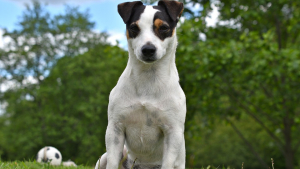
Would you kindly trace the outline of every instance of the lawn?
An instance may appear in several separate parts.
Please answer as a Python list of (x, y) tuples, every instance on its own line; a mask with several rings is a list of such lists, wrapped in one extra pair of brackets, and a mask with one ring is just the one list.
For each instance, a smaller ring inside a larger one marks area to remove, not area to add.
[[(35, 162), (24, 162), (20, 161), (8, 162), (4, 162), (0, 161), (0, 169), (94, 169), (94, 167), (88, 166), (69, 167), (61, 166), (52, 166), (48, 164), (41, 164), (34, 161)], [(233, 168), (221, 166), (216, 167), (206, 166), (208, 167), (196, 168), (192, 168), (195, 169), (235, 169)], [(274, 164), (272, 160), (272, 169), (274, 169)], [(241, 169), (244, 169), (244, 164), (242, 164)]]
[[(24, 162), (20, 161), (8, 162), (4, 162), (0, 161), (0, 169), (94, 169), (93, 167), (89, 167), (83, 166), (74, 167), (56, 166), (52, 166), (48, 164), (42, 164), (35, 162)], [(218, 168), (207, 166), (209, 167), (198, 168), (201, 169), (229, 169), (231, 168), (220, 167), (216, 167)]]
[(8, 162), (4, 162), (0, 161), (0, 169), (94, 169), (93, 167), (89, 167), (83, 166), (74, 167), (56, 166), (52, 166), (48, 164), (42, 164), (35, 162), (24, 162), (20, 161)]

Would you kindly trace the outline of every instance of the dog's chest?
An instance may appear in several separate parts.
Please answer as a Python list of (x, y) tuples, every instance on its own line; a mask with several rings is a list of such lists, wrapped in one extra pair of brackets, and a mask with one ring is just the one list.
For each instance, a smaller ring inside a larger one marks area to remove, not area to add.
[(123, 106), (118, 108), (119, 112), (117, 116), (119, 116), (119, 122), (123, 124), (125, 131), (125, 138), (127, 146), (132, 151), (137, 154), (142, 154), (153, 155), (158, 153), (162, 151), (163, 139), (164, 135), (161, 128), (165, 126), (166, 122), (166, 116), (167, 110), (158, 102), (136, 100), (132, 102), (125, 102)]
[(155, 142), (160, 140), (161, 139), (163, 135), (161, 129), (160, 129), (164, 123), (165, 113), (163, 109), (157, 104), (145, 101), (143, 102), (137, 102), (133, 104), (132, 104), (127, 108), (125, 110), (123, 114), (124, 116), (123, 123), (126, 129), (126, 135), (130, 138), (127, 143), (129, 143), (133, 141), (136, 142), (132, 144), (143, 144), (148, 145), (155, 144)]
[(126, 144), (131, 153), (139, 156), (140, 160), (142, 154), (145, 159), (142, 161), (157, 161), (162, 158), (163, 144), (165, 135), (164, 134), (174, 123), (178, 123), (185, 120), (185, 97), (183, 92), (175, 78), (174, 83), (173, 81), (161, 82), (159, 77), (156, 76), (154, 80), (150, 78), (146, 81), (142, 79), (136, 80), (135, 78), (131, 79), (124, 76), (127, 75), (126, 69), (118, 83), (111, 93), (110, 98), (108, 114), (109, 116), (109, 120), (119, 125), (123, 128)]
[(153, 150), (157, 147), (159, 146), (160, 147), (164, 136), (160, 127), (162, 124), (161, 119), (159, 119), (158, 113), (154, 111), (153, 112), (145, 110), (141, 110), (138, 112), (132, 112), (128, 114), (127, 114), (124, 125), (126, 126), (125, 131), (126, 139), (126, 143), (131, 149), (137, 153), (148, 152), (146, 153), (152, 154)]

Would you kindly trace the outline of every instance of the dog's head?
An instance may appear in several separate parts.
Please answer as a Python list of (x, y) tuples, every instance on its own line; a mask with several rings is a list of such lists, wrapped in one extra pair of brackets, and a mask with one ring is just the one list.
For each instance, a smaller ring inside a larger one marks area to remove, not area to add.
[(130, 2), (123, 3), (118, 5), (118, 11), (123, 20), (126, 25), (126, 33), (128, 41), (129, 48), (132, 49), (137, 59), (145, 63), (152, 63), (166, 55), (167, 51), (170, 47), (176, 40), (176, 25), (182, 13), (183, 9), (183, 4), (179, 2), (175, 1), (168, 1), (164, 0), (158, 2), (158, 6), (144, 6), (142, 2), (138, 1)]

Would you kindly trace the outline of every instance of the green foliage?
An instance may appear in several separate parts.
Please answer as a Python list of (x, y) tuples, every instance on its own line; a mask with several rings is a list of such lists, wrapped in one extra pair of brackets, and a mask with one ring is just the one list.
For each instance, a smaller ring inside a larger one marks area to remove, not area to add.
[(56, 15), (52, 17), (47, 11), (45, 7), (41, 5), (38, 1), (33, 1), (33, 5), (26, 5), (26, 10), (24, 11), (20, 21), (18, 24), (19, 28), (11, 32), (6, 30), (4, 36), (11, 40), (0, 53), (0, 57), (1, 61), (4, 66), (2, 74), (4, 80), (14, 82), (18, 86), (23, 86), (29, 76), (32, 77), (32, 81), (36, 81), (38, 84), (42, 82), (44, 78), (48, 75), (50, 70), (55, 63), (57, 59), (63, 56), (74, 56), (86, 51), (90, 48), (100, 43), (105, 43), (107, 35), (103, 33), (99, 34), (93, 32), (94, 23), (89, 20), (89, 15), (88, 11), (81, 13), (78, 8), (66, 6), (65, 14)]
[[(196, 135), (201, 135), (200, 139), (195, 138), (189, 139), (187, 145), (194, 145), (192, 146), (187, 146), (188, 159), (187, 163), (189, 167), (193, 168), (195, 167), (211, 165), (216, 167), (221, 166), (229, 166), (233, 168), (241, 168), (242, 163), (244, 162), (244, 168), (264, 168), (249, 149), (243, 140), (239, 138), (239, 137), (229, 124), (217, 118), (213, 127), (209, 128), (201, 125), (197, 130), (188, 132), (186, 137), (189, 138), (188, 134), (195, 136)], [(232, 120), (236, 126), (240, 129), (247, 140), (252, 143), (253, 146), (262, 157), (267, 166), (271, 168), (271, 163), (270, 159), (272, 156), (276, 163), (275, 168), (285, 168), (284, 157), (276, 147), (275, 143), (270, 140), (268, 134), (258, 125), (254, 121), (243, 114), (240, 120)], [(196, 115), (192, 122), (195, 124), (202, 124), (205, 118)]]
[(152, 4), (158, 1), (154, 0), (142, 0), (143, 3), (149, 5), (150, 4)]
[(0, 51), (1, 62), (4, 66), (1, 70), (1, 83), (14, 83), (13, 87), (0, 94), (0, 101), (6, 105), (5, 114), (0, 117), (0, 155), (3, 160), (17, 160), (33, 158), (40, 148), (49, 145), (56, 147), (61, 151), (65, 160), (70, 159), (74, 160), (78, 163), (95, 163), (99, 156), (105, 151), (104, 138), (107, 121), (106, 112), (109, 92), (115, 84), (126, 63), (125, 50), (106, 44), (106, 33), (99, 34), (91, 31), (95, 23), (89, 21), (89, 12), (81, 13), (77, 7), (66, 7), (66, 13), (52, 17), (48, 14), (45, 8), (35, 0), (32, 6), (28, 5), (19, 24), (20, 28), (11, 32), (6, 31), (5, 36), (13, 39), (6, 49)]
[[(220, 21), (215, 28), (207, 28), (204, 20), (197, 17), (184, 22), (177, 32), (180, 37), (177, 55), (177, 61), (182, 85), (187, 96), (188, 111), (187, 120), (187, 143), (195, 139), (200, 140), (204, 137), (199, 132), (201, 126), (192, 119), (198, 116), (202, 116), (201, 124), (205, 126), (213, 125), (215, 118), (221, 118), (233, 126), (236, 121), (232, 122), (231, 117), (238, 119), (243, 115), (253, 119), (268, 135), (265, 139), (275, 144), (277, 153), (285, 159), (285, 163), (281, 163), (282, 168), (290, 169), (300, 164), (296, 160), (299, 155), (299, 130), (300, 126), (298, 120), (299, 112), (299, 92), (300, 76), (298, 67), (300, 59), (299, 41), (298, 32), (290, 32), (299, 26), (299, 18), (293, 16), (298, 16), (299, 3), (289, 3), (285, 1), (263, 1), (257, 2), (243, 1), (235, 2), (219, 1)], [(239, 135), (247, 144), (248, 150), (252, 151), (263, 166), (268, 167), (264, 161), (266, 157), (264, 153), (256, 153), (262, 148), (253, 148), (255, 143), (248, 141), (243, 135)], [(270, 8), (262, 13), (260, 6), (268, 6), (268, 2), (272, 4)], [(249, 22), (258, 19), (260, 27), (254, 27)], [(230, 7), (243, 8), (236, 15)], [(203, 33), (207, 36), (204, 41), (199, 38), (199, 33)], [(269, 21), (272, 17), (279, 19), (280, 23)], [(273, 154), (267, 154), (274, 157), (278, 155), (270, 150)], [(189, 153), (193, 154), (196, 150), (192, 148)], [(200, 1), (192, 1), (200, 4), (206, 2)], [(236, 131), (241, 133), (241, 127)], [(204, 9), (201, 14), (206, 15)], [(203, 163), (197, 163), (196, 165), (203, 165)], [(233, 24), (228, 20), (234, 20)], [(244, 129), (242, 132), (248, 134)]]
[[(74, 57), (64, 57), (59, 60), (56, 65), (51, 71), (49, 75), (39, 87), (35, 89), (36, 97), (32, 100), (20, 97), (18, 93), (23, 90), (11, 91), (5, 94), (15, 95), (11, 100), (7, 100), (9, 104), (6, 111), (12, 117), (8, 118), (11, 124), (3, 128), (5, 134), (4, 141), (6, 141), (4, 151), (9, 152), (7, 159), (21, 159), (35, 156), (39, 149), (46, 145), (54, 146), (60, 150), (64, 159), (71, 159), (81, 164), (95, 163), (100, 155), (105, 152), (104, 137), (107, 124), (107, 109), (109, 93), (117, 81), (126, 64), (126, 52), (117, 47), (113, 47), (108, 45), (98, 45), (97, 47), (84, 54)], [(17, 101), (15, 96), (19, 96)], [(14, 144), (9, 144), (9, 142), (14, 142)]]

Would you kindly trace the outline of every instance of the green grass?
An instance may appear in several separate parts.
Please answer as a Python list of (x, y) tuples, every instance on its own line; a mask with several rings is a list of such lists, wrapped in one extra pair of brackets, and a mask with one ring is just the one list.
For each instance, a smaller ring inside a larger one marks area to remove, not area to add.
[[(56, 166), (52, 166), (48, 164), (41, 164), (35, 161), (33, 162), (14, 161), (12, 162), (4, 162), (0, 161), (0, 169), (94, 169), (94, 167), (81, 166), (75, 167)], [(197, 168), (199, 169), (231, 169), (233, 168), (221, 166), (216, 167), (206, 166), (208, 167)], [(272, 158), (272, 169), (274, 169), (274, 162)], [(241, 169), (244, 169), (247, 167), (244, 168), (244, 163), (242, 163)], [(197, 169), (196, 168), (192, 168), (195, 169)]]
[[(52, 166), (48, 164), (41, 164), (35, 161), (33, 162), (14, 161), (12, 162), (4, 162), (0, 161), (0, 169), (94, 169), (93, 167), (89, 167), (83, 166), (74, 167), (56, 166)], [(219, 167), (217, 168), (208, 166), (208, 167), (197, 168), (200, 169), (229, 169), (231, 168)]]
[(8, 162), (4, 162), (0, 161), (0, 169), (94, 169), (93, 167), (89, 167), (83, 166), (74, 167), (56, 166), (52, 166), (48, 164), (42, 164), (35, 162), (24, 162), (20, 161)]

